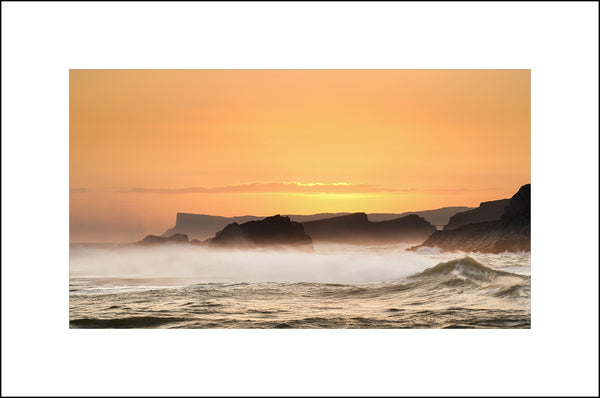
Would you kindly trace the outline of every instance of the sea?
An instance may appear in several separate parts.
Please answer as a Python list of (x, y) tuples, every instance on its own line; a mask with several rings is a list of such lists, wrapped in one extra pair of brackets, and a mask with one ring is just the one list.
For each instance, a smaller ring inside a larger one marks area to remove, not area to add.
[(252, 329), (259, 328), (336, 329), (355, 328), (368, 329), (401, 328), (436, 329), (445, 328), (531, 328), (531, 268), (530, 253), (483, 254), (479, 253), (443, 253), (435, 248), (421, 248), (417, 252), (405, 251), (410, 245), (402, 244), (369, 246), (332, 244), (314, 244), (314, 252), (290, 250), (224, 250), (184, 244), (145, 247), (123, 244), (71, 244), (70, 249), (69, 328), (177, 328)]

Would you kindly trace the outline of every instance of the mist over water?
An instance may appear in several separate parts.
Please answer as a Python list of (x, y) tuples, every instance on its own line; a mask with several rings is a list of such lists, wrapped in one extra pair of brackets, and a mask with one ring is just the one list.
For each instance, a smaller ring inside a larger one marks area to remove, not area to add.
[(70, 270), (71, 276), (82, 277), (174, 278), (205, 282), (269, 282), (366, 283), (397, 280), (422, 271), (437, 264), (435, 260), (409, 252), (403, 252), (407, 245), (394, 245), (379, 247), (370, 247), (332, 244), (328, 245), (316, 245), (314, 254), (295, 250), (217, 250), (199, 246), (187, 245), (167, 245), (150, 247), (116, 246), (93, 247), (80, 245), (71, 245)]
[(70, 251), (70, 326), (76, 328), (480, 328), (530, 328), (530, 253), (481, 254), (477, 253), (441, 253), (436, 249), (423, 252), (405, 251), (407, 245), (364, 246), (337, 244), (317, 244), (313, 253), (294, 250), (223, 250), (184, 244), (144, 247), (132, 245), (94, 245), (72, 244)]

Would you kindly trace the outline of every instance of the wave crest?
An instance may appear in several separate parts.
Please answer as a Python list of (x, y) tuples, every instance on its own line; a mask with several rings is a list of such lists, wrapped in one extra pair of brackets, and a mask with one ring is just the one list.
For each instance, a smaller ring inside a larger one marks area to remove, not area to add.
[(508, 272), (496, 270), (487, 267), (470, 257), (463, 258), (441, 263), (414, 276), (415, 278), (440, 277), (450, 276), (463, 278), (473, 282), (491, 282), (496, 281), (500, 278), (511, 277), (517, 278), (522, 281), (524, 277), (519, 275)]

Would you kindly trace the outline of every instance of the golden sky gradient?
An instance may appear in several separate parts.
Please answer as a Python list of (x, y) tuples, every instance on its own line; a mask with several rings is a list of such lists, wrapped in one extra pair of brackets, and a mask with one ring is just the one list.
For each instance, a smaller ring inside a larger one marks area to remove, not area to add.
[(233, 216), (238, 215), (309, 214), (321, 212), (405, 212), (460, 205), (477, 206), (481, 201), (508, 198), (530, 180), (530, 70), (70, 70), (70, 209), (71, 241), (133, 241), (149, 233), (160, 234), (174, 225), (176, 212)]

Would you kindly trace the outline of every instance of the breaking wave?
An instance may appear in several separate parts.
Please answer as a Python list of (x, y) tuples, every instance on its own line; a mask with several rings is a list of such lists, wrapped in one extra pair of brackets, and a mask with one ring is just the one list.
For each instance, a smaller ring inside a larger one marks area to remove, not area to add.
[(457, 288), (466, 288), (483, 289), (483, 293), (496, 297), (511, 298), (530, 298), (530, 276), (526, 275), (521, 275), (499, 270), (495, 270), (485, 266), (470, 257), (463, 258), (437, 264), (437, 265), (422, 272), (407, 278), (410, 280), (414, 280), (416, 285), (427, 286), (431, 289), (436, 287)]

